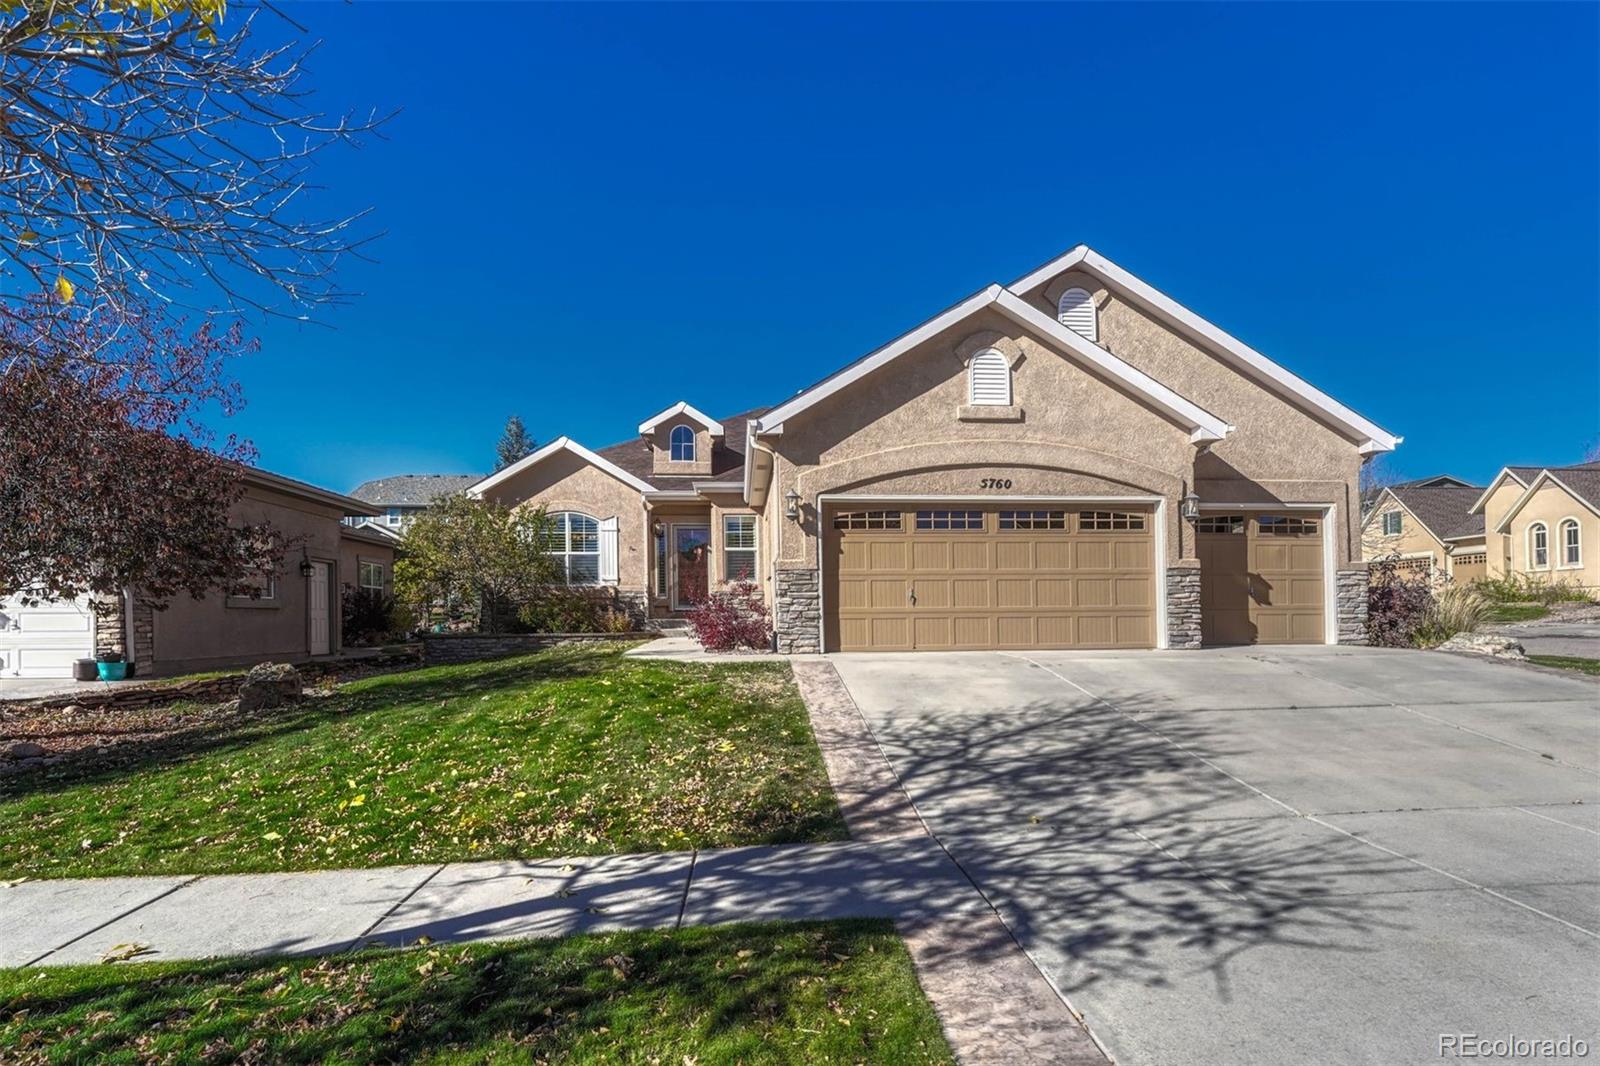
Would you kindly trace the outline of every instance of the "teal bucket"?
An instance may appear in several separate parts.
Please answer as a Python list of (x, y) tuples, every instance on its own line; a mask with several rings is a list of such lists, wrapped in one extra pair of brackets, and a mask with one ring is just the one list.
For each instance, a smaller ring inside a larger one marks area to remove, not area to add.
[(97, 668), (98, 676), (101, 681), (120, 681), (126, 678), (127, 662), (119, 662), (97, 661)]

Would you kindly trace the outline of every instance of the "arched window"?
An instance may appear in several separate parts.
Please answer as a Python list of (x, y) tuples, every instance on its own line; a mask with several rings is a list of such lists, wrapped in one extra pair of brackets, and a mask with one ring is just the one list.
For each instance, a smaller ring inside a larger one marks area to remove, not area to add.
[(1529, 567), (1533, 569), (1543, 569), (1548, 567), (1549, 561), (1548, 528), (1544, 522), (1536, 522), (1528, 528), (1528, 555)]
[(1577, 518), (1566, 518), (1559, 524), (1562, 566), (1577, 567), (1582, 566), (1581, 545), (1581, 528)]
[(695, 434), (693, 429), (686, 425), (680, 425), (673, 428), (670, 435), (670, 457), (673, 462), (695, 462), (696, 454)]
[(1062, 293), (1058, 302), (1058, 321), (1091, 342), (1097, 342), (1097, 313), (1090, 293), (1083, 288), (1073, 287)]
[(598, 519), (579, 512), (554, 512), (546, 516), (548, 524), (544, 532), (544, 550), (557, 562), (558, 570), (568, 585), (594, 584), (600, 580), (600, 532)]
[(988, 348), (974, 355), (969, 366), (969, 401), (970, 405), (995, 406), (1009, 406), (1012, 402), (1011, 373), (1007, 358), (996, 349)]

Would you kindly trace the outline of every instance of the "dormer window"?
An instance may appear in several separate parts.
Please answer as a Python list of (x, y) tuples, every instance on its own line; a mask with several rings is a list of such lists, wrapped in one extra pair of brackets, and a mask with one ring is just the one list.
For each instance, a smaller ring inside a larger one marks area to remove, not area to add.
[(1007, 359), (1001, 352), (993, 348), (987, 348), (974, 355), (969, 365), (969, 403), (974, 406), (1009, 406), (1012, 402), (1011, 371)]
[(672, 462), (694, 462), (696, 458), (696, 443), (694, 430), (686, 425), (677, 425), (670, 433), (670, 457)]
[(1097, 315), (1091, 294), (1083, 288), (1073, 287), (1062, 293), (1058, 301), (1058, 320), (1061, 325), (1065, 326), (1089, 341), (1097, 343)]

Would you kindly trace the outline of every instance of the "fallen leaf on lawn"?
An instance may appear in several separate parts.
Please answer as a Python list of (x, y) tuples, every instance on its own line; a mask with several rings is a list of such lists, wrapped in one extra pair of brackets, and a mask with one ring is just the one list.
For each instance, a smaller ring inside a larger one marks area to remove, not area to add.
[(112, 963), (129, 960), (144, 955), (154, 953), (154, 949), (145, 944), (135, 942), (114, 945), (106, 950), (99, 959), (101, 963)]
[(426, 945), (434, 942), (432, 937), (425, 934), (415, 938), (417, 939), (413, 942), (419, 945)]
[(365, 794), (359, 794), (349, 801), (349, 805), (352, 807), (358, 807), (364, 805), (365, 799)]
[(741, 949), (736, 953), (736, 957), (741, 958), (741, 959), (750, 957), (755, 954), (754, 949)]
[(273, 831), (263, 835), (263, 839), (267, 841), (276, 841), (282, 839), (282, 837), (280, 833)]

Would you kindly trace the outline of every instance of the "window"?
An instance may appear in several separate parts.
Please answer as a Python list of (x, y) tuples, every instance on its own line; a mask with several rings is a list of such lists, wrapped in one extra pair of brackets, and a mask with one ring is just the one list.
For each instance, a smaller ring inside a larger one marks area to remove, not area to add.
[(967, 531), (982, 530), (984, 526), (984, 513), (980, 511), (959, 511), (936, 510), (916, 512), (916, 530), (936, 530)]
[(1257, 519), (1259, 534), (1265, 536), (1314, 536), (1319, 534), (1319, 520), (1295, 517), (1277, 516), (1262, 516)]
[(229, 593), (229, 600), (238, 603), (252, 603), (271, 604), (276, 601), (276, 573), (263, 571), (243, 579), (237, 587)]
[(1402, 531), (1402, 513), (1396, 510), (1387, 512), (1382, 515), (1382, 533), (1386, 536), (1399, 535)]
[(1228, 515), (1226, 516), (1206, 516), (1199, 519), (1196, 524), (1197, 533), (1216, 534), (1244, 534), (1246, 530), (1246, 518), (1242, 515)]
[(696, 458), (695, 432), (690, 426), (680, 425), (673, 428), (670, 435), (670, 460), (676, 462), (694, 462)]
[(969, 404), (976, 406), (1008, 406), (1012, 404), (1010, 367), (1004, 354), (990, 347), (973, 356), (969, 368)]
[(558, 571), (569, 585), (593, 584), (599, 581), (599, 522), (593, 517), (577, 512), (556, 512), (548, 516), (548, 525), (543, 534), (543, 547), (557, 562)]
[(1058, 319), (1060, 323), (1091, 342), (1097, 342), (1097, 321), (1096, 312), (1091, 295), (1084, 289), (1075, 287), (1064, 291), (1058, 301)]
[(1131, 512), (1085, 511), (1078, 514), (1078, 527), (1081, 532), (1116, 531), (1143, 531), (1146, 527), (1146, 517), (1143, 513)]
[(385, 587), (383, 565), (379, 562), (364, 560), (358, 560), (358, 584), (360, 588), (382, 593)]
[(1528, 534), (1528, 557), (1530, 568), (1547, 568), (1549, 563), (1548, 538), (1548, 528), (1543, 522), (1538, 522), (1529, 527)]
[(1581, 532), (1579, 522), (1575, 519), (1570, 518), (1562, 521), (1560, 525), (1562, 555), (1561, 559), (1564, 566), (1573, 567), (1581, 566)]
[(723, 545), (725, 580), (756, 582), (757, 545), (755, 515), (725, 515), (723, 523)]
[(398, 527), (402, 524), (403, 509), (399, 507), (388, 507), (385, 513), (384, 520), (385, 524), (391, 527)]
[(1066, 530), (1066, 511), (1000, 511), (999, 516), (999, 529), (1003, 531), (1022, 530)]
[(834, 519), (834, 528), (841, 530), (871, 530), (898, 531), (902, 529), (902, 513), (894, 511), (858, 511), (837, 514)]

